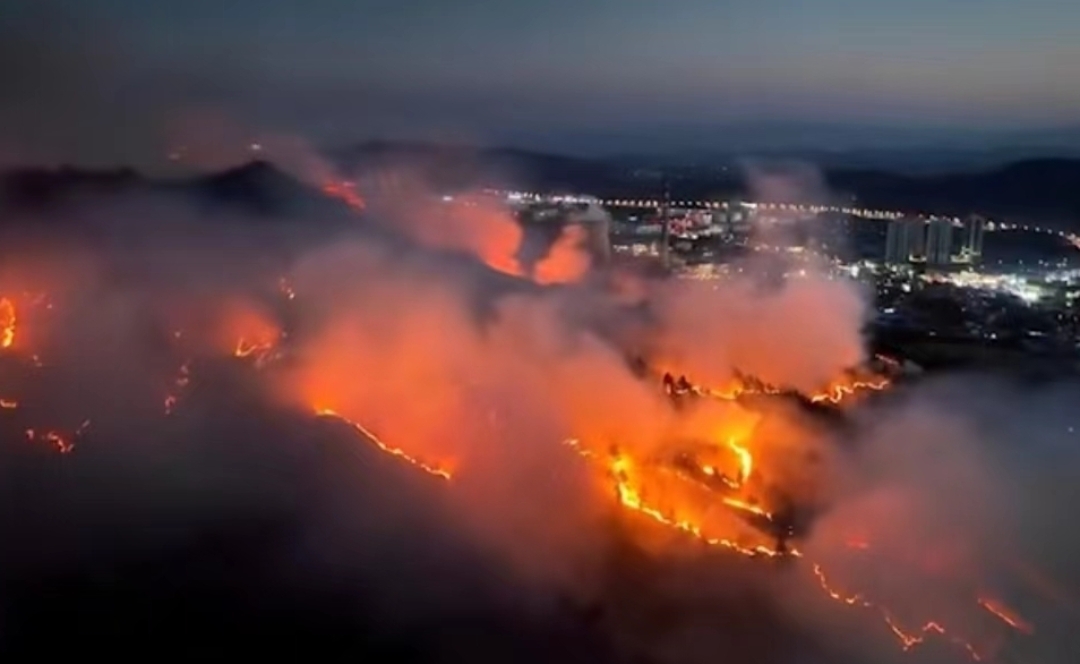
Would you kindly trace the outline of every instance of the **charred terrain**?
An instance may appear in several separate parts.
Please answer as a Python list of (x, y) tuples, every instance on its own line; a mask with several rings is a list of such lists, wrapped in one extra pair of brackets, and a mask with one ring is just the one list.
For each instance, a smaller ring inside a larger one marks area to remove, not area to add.
[(1020, 392), (1003, 379), (972, 375), (912, 376), (901, 359), (867, 352), (864, 296), (848, 284), (813, 277), (765, 288), (748, 276), (717, 285), (623, 273), (596, 263), (569, 231), (537, 249), (499, 202), (467, 192), (448, 202), (411, 179), (365, 193), (334, 179), (295, 180), (264, 164), (176, 183), (150, 183), (127, 171), (87, 179), (55, 173), (10, 179), (0, 224), (0, 589), (0, 649), (5, 655), (290, 654), (409, 661), (633, 662), (640, 663), (1075, 662), (1080, 654), (1080, 575), (1074, 562), (1080, 543), (1070, 529), (1078, 456), (1069, 407), (1078, 386), (1061, 383)]

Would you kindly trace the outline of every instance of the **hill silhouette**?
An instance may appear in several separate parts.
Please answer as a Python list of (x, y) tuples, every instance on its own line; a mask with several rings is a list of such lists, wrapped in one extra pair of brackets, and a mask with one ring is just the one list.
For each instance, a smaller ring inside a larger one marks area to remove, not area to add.
[[(333, 155), (341, 168), (364, 186), (404, 172), (439, 190), (451, 191), (465, 188), (502, 187), (534, 191), (588, 193), (603, 197), (658, 197), (666, 185), (675, 199), (720, 198), (747, 194), (744, 172), (737, 168), (698, 166), (649, 166), (644, 162), (584, 158), (511, 149), (413, 143), (377, 142), (349, 148)], [(881, 170), (825, 169), (822, 176), (830, 192), (865, 206), (906, 211), (962, 215), (975, 212), (1002, 219), (1037, 222), (1062, 228), (1080, 229), (1080, 159), (1042, 159), (1017, 162), (991, 170), (930, 175), (899, 174)], [(227, 170), (179, 180), (156, 180), (127, 169), (100, 171), (72, 168), (15, 170), (0, 176), (0, 209), (44, 208), (86, 198), (114, 197), (137, 193), (162, 193), (190, 197), (206, 209), (233, 209), (265, 216), (288, 215), (311, 206), (332, 203), (315, 188), (303, 183), (268, 162), (258, 161)]]

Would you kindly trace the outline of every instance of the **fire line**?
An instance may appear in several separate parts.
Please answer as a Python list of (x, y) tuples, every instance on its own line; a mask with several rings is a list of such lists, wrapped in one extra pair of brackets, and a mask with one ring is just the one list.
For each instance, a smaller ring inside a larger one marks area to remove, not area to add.
[(347, 424), (360, 434), (368, 439), (378, 448), (385, 453), (403, 460), (415, 467), (429, 474), (448, 481), (452, 478), (452, 473), (448, 470), (441, 467), (429, 464), (409, 454), (403, 450), (389, 445), (376, 435), (361, 424), (329, 409), (322, 409), (316, 408), (315, 413), (317, 417), (334, 419)]

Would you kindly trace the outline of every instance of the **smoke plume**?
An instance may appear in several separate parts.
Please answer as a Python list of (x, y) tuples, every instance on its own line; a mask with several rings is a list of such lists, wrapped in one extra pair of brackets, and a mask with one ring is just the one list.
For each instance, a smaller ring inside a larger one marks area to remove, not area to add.
[[(403, 178), (393, 191), (368, 197), (346, 232), (318, 217), (289, 219), (287, 229), (243, 216), (200, 218), (194, 207), (148, 198), (64, 211), (74, 236), (48, 231), (51, 218), (19, 218), (19, 255), (5, 256), (0, 292), (17, 310), (13, 345), (0, 351), (0, 397), (17, 405), (0, 411), (5, 537), (0, 549), (0, 645), (14, 653), (39, 643), (57, 621), (93, 649), (110, 649), (136, 615), (150, 634), (196, 652), (224, 633), (280, 651), (282, 632), (380, 657), (691, 663), (723, 657), (735, 662), (961, 661), (969, 657), (1074, 662), (1078, 588), (1067, 500), (1077, 459), (1067, 407), (1075, 386), (1023, 391), (970, 375), (901, 386), (872, 402), (828, 410), (808, 398), (867, 357), (862, 331), (867, 305), (857, 288), (816, 274), (764, 286), (753, 272), (719, 284), (621, 273), (591, 280), (579, 230), (569, 227), (530, 271), (518, 259), (523, 231), (509, 210), (481, 193), (444, 196)], [(751, 398), (705, 398), (677, 406), (663, 388), (664, 371), (721, 393), (751, 376), (776, 389)], [(718, 477), (686, 466), (687, 449), (726, 469), (725, 481), (756, 492), (762, 502), (724, 509), (698, 486)], [(786, 500), (811, 514), (783, 556), (770, 542)], [(318, 621), (288, 616), (312, 608)]]

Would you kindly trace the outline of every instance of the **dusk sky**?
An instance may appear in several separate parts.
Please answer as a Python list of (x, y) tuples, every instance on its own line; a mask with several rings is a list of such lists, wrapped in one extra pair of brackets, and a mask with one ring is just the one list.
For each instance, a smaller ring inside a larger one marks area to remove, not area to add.
[(754, 126), (751, 136), (766, 137), (773, 124), (780, 142), (804, 125), (850, 128), (851, 141), (886, 142), (965, 131), (1011, 131), (1076, 126), (1080, 117), (1080, 4), (1074, 0), (490, 0), (196, 0), (165, 2), (142, 0), (51, 0), (0, 13), (0, 75), (5, 82), (0, 104), (0, 157), (138, 160), (159, 152), (191, 118), (221, 117), (234, 126), (302, 135), (321, 143), (380, 137), (439, 137), (579, 150), (679, 148), (705, 140), (718, 146), (741, 137), (737, 127)]

